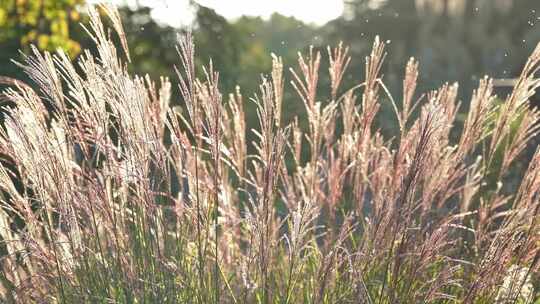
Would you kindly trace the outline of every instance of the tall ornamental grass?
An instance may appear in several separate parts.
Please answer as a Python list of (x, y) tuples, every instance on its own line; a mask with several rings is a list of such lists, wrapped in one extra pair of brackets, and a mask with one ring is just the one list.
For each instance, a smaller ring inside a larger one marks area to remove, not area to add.
[[(178, 83), (183, 106), (170, 108), (172, 83), (164, 77), (158, 81), (128, 73), (129, 53), (118, 12), (106, 4), (99, 9), (110, 19), (105, 27), (97, 8), (89, 8), (90, 23), (86, 28), (96, 48), (85, 52), (74, 63), (61, 49), (54, 55), (34, 49), (19, 65), (33, 81), (33, 86), (3, 76), (0, 81), (10, 86), (2, 94), (2, 110), (6, 118), (0, 130), (0, 267), (0, 294), (3, 303), (494, 303), (531, 303), (537, 296), (540, 253), (540, 152), (535, 153), (515, 189), (508, 185), (508, 177), (539, 130), (539, 112), (527, 103), (540, 84), (533, 76), (540, 68), (540, 43), (528, 59), (512, 93), (502, 103), (494, 96), (492, 79), (483, 78), (472, 95), (463, 125), (455, 126), (460, 107), (457, 84), (448, 84), (425, 94), (416, 93), (419, 65), (413, 58), (406, 64), (402, 96), (391, 96), (381, 79), (386, 45), (376, 38), (366, 64), (364, 79), (351, 89), (340, 86), (349, 64), (348, 49), (340, 45), (323, 54), (312, 50), (298, 56), (298, 66), (286, 72), (281, 58), (274, 56), (271, 73), (261, 78), (260, 91), (251, 98), (243, 97), (240, 89), (227, 96), (220, 91), (219, 74), (211, 64), (198, 70), (195, 65), (195, 46), (189, 33), (178, 38)], [(282, 119), (284, 90), (293, 90), (306, 110), (307, 124)], [(381, 135), (374, 122), (383, 102), (393, 107), (399, 134), (391, 139)], [(244, 104), (255, 103), (259, 125), (246, 126)], [(330, 88), (319, 87), (319, 74), (329, 74)], [(322, 60), (329, 61), (329, 71), (319, 71)]]

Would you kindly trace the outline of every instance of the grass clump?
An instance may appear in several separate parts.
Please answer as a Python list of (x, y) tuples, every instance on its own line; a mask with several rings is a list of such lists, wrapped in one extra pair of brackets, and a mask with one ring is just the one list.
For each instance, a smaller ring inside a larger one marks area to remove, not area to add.
[[(538, 132), (539, 113), (527, 103), (540, 82), (532, 78), (540, 66), (540, 44), (530, 57), (512, 94), (502, 103), (496, 103), (491, 78), (482, 79), (470, 102), (470, 108), (457, 140), (450, 139), (459, 108), (456, 85), (447, 85), (417, 98), (418, 63), (412, 58), (407, 64), (400, 103), (388, 94), (380, 75), (385, 55), (384, 44), (377, 39), (366, 61), (365, 81), (345, 90), (339, 86), (350, 60), (347, 49), (341, 46), (328, 50), (330, 87), (328, 99), (317, 95), (321, 54), (313, 51), (299, 56), (298, 69), (291, 70), (291, 86), (305, 106), (308, 121), (306, 130), (281, 118), (284, 89), (289, 86), (281, 58), (274, 57), (271, 75), (263, 77), (259, 92), (252, 100), (257, 106), (258, 126), (246, 126), (240, 89), (225, 100), (219, 89), (219, 75), (211, 65), (196, 72), (194, 45), (189, 34), (179, 37), (179, 86), (184, 102), (183, 109), (169, 108), (172, 84), (165, 78), (157, 84), (149, 78), (129, 75), (125, 61), (129, 54), (117, 12), (113, 7), (103, 6), (124, 50), (120, 56), (95, 7), (89, 9), (90, 25), (87, 30), (97, 46), (95, 52), (86, 51), (74, 65), (62, 50), (54, 55), (33, 51), (21, 65), (40, 90), (6, 78), (0, 80), (12, 86), (3, 92), (5, 121), (0, 131), (0, 181), (1, 293), (3, 302), (40, 303), (522, 303), (533, 301), (539, 266), (540, 152), (535, 153), (517, 189), (504, 192), (505, 175)], [(393, 139), (384, 138), (373, 124), (383, 99), (392, 103), (401, 132)], [(247, 132), (254, 132), (254, 141), (246, 139)]]

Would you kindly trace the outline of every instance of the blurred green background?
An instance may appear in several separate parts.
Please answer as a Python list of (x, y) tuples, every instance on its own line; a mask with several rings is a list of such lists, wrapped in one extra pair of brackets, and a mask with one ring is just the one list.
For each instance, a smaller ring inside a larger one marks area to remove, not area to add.
[[(306, 24), (299, 20), (275, 13), (268, 18), (246, 16), (231, 20), (224, 18), (211, 9), (191, 1), (195, 17), (191, 27), (194, 32), (199, 64), (207, 63), (210, 56), (221, 73), (221, 87), (224, 94), (232, 93), (237, 84), (241, 86), (243, 95), (251, 98), (257, 91), (261, 73), (268, 73), (271, 65), (270, 52), (283, 56), (285, 65), (296, 68), (297, 51), (304, 52), (311, 44), (326, 55), (326, 45), (335, 45), (342, 41), (351, 48), (352, 62), (345, 80), (345, 88), (363, 80), (364, 60), (376, 35), (388, 42), (388, 55), (384, 70), (384, 80), (394, 96), (399, 100), (405, 63), (411, 55), (420, 61), (420, 92), (435, 89), (445, 82), (459, 81), (460, 85), (460, 96), (466, 108), (472, 90), (484, 74), (498, 78), (516, 78), (524, 62), (540, 39), (540, 0), (345, 0), (343, 15), (323, 25)], [(0, 0), (0, 75), (26, 79), (10, 59), (20, 59), (19, 48), (26, 52), (31, 44), (36, 44), (40, 49), (53, 50), (59, 47), (67, 50), (74, 59), (84, 48), (91, 48), (91, 43), (79, 24), (85, 21), (85, 0)], [(132, 72), (153, 76), (166, 75), (175, 81), (173, 65), (179, 63), (175, 48), (176, 34), (186, 29), (172, 27), (151, 18), (151, 7), (131, 5), (120, 8), (133, 59)], [(296, 115), (303, 116), (302, 104), (290, 89), (284, 104), (285, 119), (289, 120)], [(321, 79), (319, 100), (324, 101), (329, 97), (328, 79), (324, 74)], [(252, 106), (248, 106), (248, 123), (256, 119)], [(385, 121), (390, 112), (384, 109), (378, 119)], [(393, 125), (380, 123), (382, 129), (391, 132)], [(175, 93), (175, 103), (182, 104), (179, 96)], [(325, 72), (327, 65), (323, 64), (320, 71)], [(500, 90), (502, 96), (508, 91)]]

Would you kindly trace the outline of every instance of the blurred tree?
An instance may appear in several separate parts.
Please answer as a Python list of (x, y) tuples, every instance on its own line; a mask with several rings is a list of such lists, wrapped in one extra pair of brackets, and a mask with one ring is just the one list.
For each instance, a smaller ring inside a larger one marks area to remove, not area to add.
[(353, 57), (353, 69), (362, 71), (363, 61), (358, 59), (365, 56), (375, 35), (379, 35), (390, 43), (388, 50), (391, 54), (388, 58), (385, 70), (385, 79), (393, 92), (398, 93), (401, 85), (400, 80), (405, 63), (411, 55), (419, 59), (421, 68), (421, 91), (432, 90), (446, 81), (459, 81), (461, 86), (460, 95), (466, 99), (481, 77), (485, 74), (500, 78), (515, 77), (529, 54), (540, 39), (540, 7), (537, 0), (402, 0), (398, 1), (378, 0), (345, 0), (347, 12), (340, 18), (327, 25), (328, 36), (334, 43), (341, 39), (351, 45)]
[(154, 80), (161, 76), (166, 76), (171, 78), (175, 78), (173, 66), (178, 63), (178, 55), (175, 48), (177, 35), (179, 29), (157, 23), (151, 16), (151, 9), (147, 7), (132, 8), (125, 6), (120, 8), (123, 23), (130, 50), (133, 72), (142, 75), (149, 74)]
[(62, 48), (72, 55), (77, 54), (80, 50), (79, 43), (69, 38), (69, 27), (72, 22), (79, 20), (79, 12), (75, 9), (85, 1), (81, 0), (3, 0), (0, 4), (0, 42), (8, 41), (13, 39), (18, 41), (21, 46), (25, 46), (31, 43), (35, 44), (42, 49), (54, 50), (57, 48)]
[[(292, 17), (287, 17), (274, 12), (267, 21), (259, 17), (242, 17), (232, 23), (246, 43), (240, 59), (238, 84), (240, 85), (245, 96), (252, 97), (258, 90), (261, 78), (252, 76), (263, 74), (268, 75), (271, 69), (271, 53), (281, 56), (286, 66), (296, 67), (298, 53), (308, 48), (310, 44), (316, 43), (317, 32), (315, 28), (304, 23)], [(304, 113), (303, 105), (292, 90), (285, 90), (283, 109), (283, 122), (290, 122), (294, 116), (303, 117)], [(255, 108), (252, 103), (247, 103), (247, 116), (248, 124), (254, 125), (256, 119)], [(290, 79), (290, 75), (286, 67), (284, 71), (286, 79)], [(289, 85), (287, 80), (285, 86)]]
[(237, 27), (230, 23), (223, 17), (219, 15), (212, 9), (199, 5), (197, 8), (195, 29), (194, 32), (194, 39), (196, 43), (198, 54), (202, 61), (197, 63), (200, 65), (208, 65), (208, 62), (211, 58), (215, 69), (220, 72), (220, 81), (222, 88), (231, 93), (234, 87), (238, 82), (241, 68), (240, 63), (241, 59), (247, 48), (247, 44), (246, 37), (241, 34)]
[(70, 27), (80, 20), (80, 16), (77, 8), (84, 4), (84, 0), (0, 0), (0, 43), (2, 51), (0, 53), (0, 75), (4, 75), (21, 78), (22, 76), (13, 64), (9, 64), (9, 60), (13, 58), (17, 58), (19, 49), (26, 50), (31, 43), (41, 49), (53, 51), (58, 48), (64, 49), (72, 56), (77, 55), (80, 51), (80, 45), (71, 36)]

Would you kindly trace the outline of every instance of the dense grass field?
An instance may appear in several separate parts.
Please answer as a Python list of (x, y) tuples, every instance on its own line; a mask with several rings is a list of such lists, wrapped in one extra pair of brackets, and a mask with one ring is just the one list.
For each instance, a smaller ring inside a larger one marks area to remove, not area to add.
[[(8, 86), (0, 100), (5, 118), (0, 133), (0, 256), (0, 294), (2, 303), (461, 303), (534, 303), (540, 294), (540, 152), (536, 152), (526, 167), (515, 166), (538, 134), (540, 113), (527, 102), (540, 84), (534, 77), (540, 68), (540, 43), (526, 63), (511, 95), (495, 97), (491, 78), (483, 78), (464, 112), (457, 100), (458, 84), (447, 84), (429, 93), (416, 92), (419, 63), (412, 59), (406, 63), (402, 95), (392, 96), (384, 85), (382, 74), (386, 46), (377, 38), (366, 60), (366, 75), (353, 88), (340, 87), (350, 61), (347, 48), (340, 45), (323, 54), (312, 50), (298, 57), (298, 63), (289, 72), (279, 57), (274, 56), (271, 73), (261, 78), (260, 90), (254, 97), (242, 96), (240, 89), (227, 96), (220, 91), (219, 74), (210, 63), (202, 69), (195, 66), (196, 51), (190, 33), (178, 36), (178, 80), (154, 80), (128, 73), (130, 55), (117, 10), (109, 6), (90, 8), (87, 32), (95, 42), (95, 49), (86, 51), (75, 63), (62, 51), (52, 54), (34, 51), (19, 65), (35, 83), (28, 85), (14, 79), (0, 78)], [(307, 122), (282, 120), (283, 90), (293, 90), (305, 107)], [(384, 137), (374, 122), (383, 102), (391, 104), (400, 133), (393, 138)], [(244, 104), (251, 102), (257, 106), (258, 125), (245, 125)], [(178, 86), (183, 100), (181, 107), (170, 107), (172, 86)], [(317, 81), (322, 73), (328, 74), (332, 85), (322, 95)], [(507, 185), (510, 172), (519, 176), (520, 184)], [(320, 71), (321, 60), (329, 61), (329, 71)], [(456, 124), (457, 113), (464, 113), (464, 123)]]

